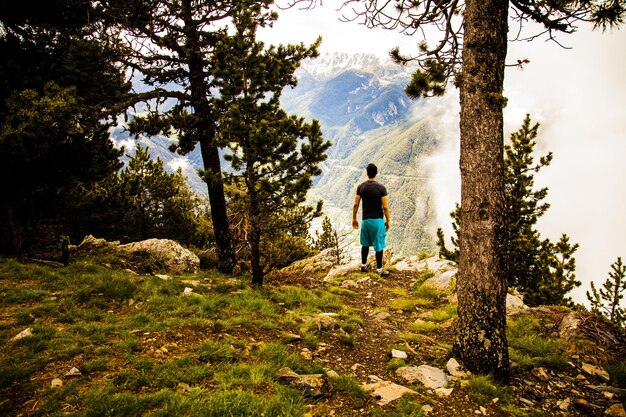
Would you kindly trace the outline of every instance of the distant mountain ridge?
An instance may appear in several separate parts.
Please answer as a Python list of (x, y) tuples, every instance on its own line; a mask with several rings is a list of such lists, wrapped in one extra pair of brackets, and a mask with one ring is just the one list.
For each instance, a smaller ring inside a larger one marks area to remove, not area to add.
[(411, 101), (403, 91), (411, 76), (410, 70), (389, 61), (383, 61), (374, 54), (327, 54), (306, 62), (297, 70), (298, 86), (283, 93), (282, 102), (286, 112), (320, 120), (324, 137), (334, 143), (328, 152), (329, 158), (322, 166), (323, 173), (316, 179), (310, 200), (321, 199), (325, 201), (326, 212), (337, 227), (350, 225), (351, 209), (355, 191), (359, 182), (365, 180), (365, 166), (371, 161), (379, 167), (379, 180), (388, 188), (393, 227), (388, 240), (396, 253), (409, 255), (421, 250), (433, 249), (433, 239), (428, 230), (428, 224), (434, 213), (427, 184), (427, 173), (423, 165), (423, 157), (433, 150), (437, 142), (427, 120), (416, 120), (413, 114), (426, 103)]
[[(426, 228), (434, 213), (427, 185), (427, 173), (423, 167), (422, 158), (433, 150), (437, 141), (429, 126), (428, 120), (416, 120), (413, 114), (426, 103), (410, 100), (403, 91), (410, 78), (410, 70), (371, 54), (355, 54), (337, 53), (322, 55), (317, 59), (305, 61), (297, 71), (298, 85), (292, 89), (286, 89), (281, 97), (281, 104), (287, 113), (319, 120), (324, 137), (333, 144), (328, 153), (329, 158), (322, 166), (323, 173), (315, 179), (309, 198), (311, 202), (321, 199), (325, 201), (325, 210), (335, 225), (340, 228), (350, 225), (351, 209), (356, 187), (365, 177), (364, 167), (371, 161), (379, 166), (379, 179), (388, 189), (393, 222), (389, 240), (396, 253), (410, 255), (422, 250), (433, 249), (433, 240)], [(206, 186), (197, 174), (197, 170), (202, 168), (199, 148), (183, 157), (167, 150), (173, 139), (164, 137), (139, 138), (142, 146), (149, 146), (151, 155), (162, 159), (169, 170), (182, 169), (195, 193), (206, 196)], [(133, 141), (121, 126), (111, 132), (115, 143), (126, 145), (126, 151), (132, 154), (134, 148)]]

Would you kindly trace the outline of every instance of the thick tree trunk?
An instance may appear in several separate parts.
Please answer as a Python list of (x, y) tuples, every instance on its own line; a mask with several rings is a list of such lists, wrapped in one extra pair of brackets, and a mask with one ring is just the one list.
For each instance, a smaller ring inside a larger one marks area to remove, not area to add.
[(181, 4), (184, 18), (188, 52), (186, 58), (189, 68), (189, 77), (191, 93), (191, 103), (198, 118), (197, 133), (201, 148), (205, 173), (205, 180), (207, 184), (212, 220), (219, 258), (218, 270), (228, 273), (232, 271), (235, 261), (235, 256), (232, 244), (232, 237), (229, 229), (225, 194), (218, 147), (215, 141), (215, 131), (212, 125), (212, 114), (210, 106), (207, 100), (208, 89), (206, 81), (205, 64), (200, 46), (198, 27), (192, 16), (192, 0), (184, 0)]
[(234, 267), (235, 259), (231, 235), (229, 228), (225, 195), (218, 149), (206, 135), (200, 141), (201, 151), (205, 172), (205, 180), (207, 184), (213, 226), (218, 252), (219, 260), (218, 269), (223, 272), (230, 273)]
[(463, 58), (460, 92), (461, 96), (461, 147), (460, 166), (462, 183), (461, 196), (461, 221), (459, 270), (457, 282), (459, 309), (459, 326), (454, 348), (456, 354), (471, 372), (483, 374), (492, 374), (499, 382), (508, 382), (509, 376), (508, 348), (505, 331), (506, 319), (505, 297), (507, 288), (506, 237), (503, 148), (503, 108), (505, 101), (502, 95), (507, 44), (507, 23), (508, 1), (498, 0), (467, 0), (465, 8)]

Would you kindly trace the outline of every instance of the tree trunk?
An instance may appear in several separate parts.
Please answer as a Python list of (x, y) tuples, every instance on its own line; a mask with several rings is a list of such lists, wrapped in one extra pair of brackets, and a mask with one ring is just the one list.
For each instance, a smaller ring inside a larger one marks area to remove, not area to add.
[(501, 382), (507, 383), (509, 379), (508, 349), (505, 331), (506, 319), (505, 301), (507, 286), (506, 237), (503, 147), (503, 107), (506, 101), (502, 95), (507, 44), (507, 24), (508, 2), (500, 0), (468, 0), (465, 8), (463, 58), (460, 92), (461, 114), (460, 120), (461, 142), (460, 166), (462, 183), (461, 194), (461, 221), (459, 269), (457, 283), (459, 319), (459, 326), (454, 347), (455, 353), (472, 373), (490, 374)]
[(188, 53), (186, 59), (189, 69), (189, 77), (191, 93), (191, 103), (198, 119), (197, 134), (200, 145), (209, 197), (213, 227), (218, 251), (219, 260), (218, 269), (222, 272), (231, 273), (235, 263), (235, 256), (232, 244), (231, 234), (229, 229), (225, 194), (218, 148), (215, 142), (215, 130), (212, 125), (212, 114), (210, 106), (207, 100), (208, 88), (206, 81), (205, 65), (199, 39), (198, 27), (192, 16), (192, 0), (185, 0), (181, 3), (184, 19)]
[[(249, 239), (251, 251), (252, 284), (258, 287), (262, 287), (264, 275), (262, 267), (260, 263), (260, 242), (261, 238), (260, 221), (260, 211), (258, 198), (259, 198), (255, 188), (255, 183), (251, 181), (248, 181), (248, 190), (250, 201), (249, 214), (250, 212), (250, 230)], [(255, 174), (252, 172), (248, 172), (248, 178), (250, 178)]]
[(225, 195), (218, 149), (206, 135), (200, 141), (201, 151), (205, 173), (204, 177), (207, 184), (212, 222), (218, 251), (219, 261), (218, 268), (221, 272), (230, 273), (234, 267), (235, 259), (231, 235), (229, 228)]
[(23, 248), (22, 241), (23, 243), (22, 233), (22, 229), (20, 221), (16, 218), (14, 209), (12, 203), (8, 203), (6, 208), (7, 220), (9, 228), (11, 243), (11, 247), (12, 253), (19, 261), (23, 261), (24, 257)]

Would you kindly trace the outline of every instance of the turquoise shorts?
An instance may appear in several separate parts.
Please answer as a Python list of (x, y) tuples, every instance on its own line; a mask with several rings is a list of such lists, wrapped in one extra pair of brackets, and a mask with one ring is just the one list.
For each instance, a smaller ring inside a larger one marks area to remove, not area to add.
[(384, 219), (380, 218), (376, 218), (372, 219), (366, 219), (362, 220), (360, 235), (360, 240), (361, 246), (369, 247), (373, 246), (376, 252), (382, 251), (386, 246), (386, 231)]

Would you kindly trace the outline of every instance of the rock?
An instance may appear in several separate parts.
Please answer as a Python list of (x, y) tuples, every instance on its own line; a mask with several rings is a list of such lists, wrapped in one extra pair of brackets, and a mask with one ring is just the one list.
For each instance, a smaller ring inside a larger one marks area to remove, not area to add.
[(586, 413), (589, 415), (593, 415), (594, 411), (594, 408), (587, 400), (580, 398), (574, 400), (573, 404), (575, 408), (582, 412)]
[(454, 278), (456, 277), (457, 270), (456, 269), (441, 272), (440, 271), (436, 271), (434, 276), (426, 280), (422, 285), (427, 285), (434, 288), (438, 291), (444, 294), (449, 294), (453, 293), (456, 285)]
[(326, 376), (332, 379), (339, 378), (340, 376), (337, 372), (333, 370), (330, 370), (326, 372)]
[(543, 381), (548, 381), (550, 378), (547, 373), (545, 368), (540, 367), (538, 368), (533, 368), (532, 370), (532, 374), (539, 379)]
[(452, 394), (453, 390), (453, 388), (437, 388), (436, 390), (435, 388), (435, 393), (440, 396), (449, 396)]
[(410, 271), (414, 271), (420, 268), (420, 262), (417, 258), (417, 256), (413, 256), (408, 258), (404, 258), (395, 263), (394, 264), (394, 268), (399, 271), (405, 272)]
[(392, 349), (391, 354), (392, 358), (405, 359), (409, 358), (408, 357), (407, 353), (405, 351), (396, 349)]
[(311, 319), (311, 322), (315, 324), (318, 328), (318, 330), (330, 330), (334, 329), (337, 325), (336, 319), (332, 318), (338, 314), (334, 313), (319, 313), (317, 316)]
[(344, 280), (340, 285), (340, 287), (348, 289), (358, 289), (361, 287), (354, 280), (348, 279), (349, 280)]
[(587, 363), (583, 363), (582, 367), (582, 371), (591, 376), (597, 377), (602, 379), (608, 382), (610, 379), (608, 372), (601, 368), (597, 366)]
[(357, 284), (362, 285), (367, 283), (371, 281), (371, 277), (370, 276), (366, 276), (356, 281)]
[(165, 281), (172, 279), (170, 278), (172, 277), (166, 274), (154, 274), (154, 276), (162, 280), (166, 280)]
[(455, 358), (450, 358), (446, 364), (446, 368), (449, 374), (454, 377), (458, 377), (461, 378), (466, 376), (467, 374), (466, 372), (462, 370), (461, 366)]
[(369, 392), (378, 399), (377, 404), (383, 406), (391, 402), (400, 398), (407, 393), (415, 394), (416, 392), (408, 388), (390, 381), (384, 381), (380, 380), (370, 384), (363, 385), (363, 389), (367, 392)]
[(59, 388), (63, 386), (63, 381), (59, 378), (54, 378), (51, 382), (51, 388)]
[(77, 377), (82, 376), (82, 375), (81, 371), (77, 368), (76, 367), (72, 367), (65, 375), (67, 377)]
[(288, 332), (284, 332), (283, 334), (282, 332), (282, 337), (285, 341), (289, 343), (301, 341), (302, 340), (301, 335)]
[(532, 401), (522, 397), (520, 397), (519, 400), (521, 402), (525, 405), (529, 407), (535, 407), (535, 403)]
[(580, 316), (576, 312), (572, 312), (564, 316), (559, 326), (559, 337), (564, 340), (570, 340), (576, 337), (579, 333), (578, 329), (581, 322)]
[(444, 387), (449, 381), (443, 370), (427, 365), (421, 365), (417, 367), (408, 366), (399, 368), (395, 372), (410, 383), (418, 381), (428, 388), (435, 389)]
[(286, 381), (290, 385), (303, 391), (305, 397), (311, 398), (323, 396), (328, 393), (328, 388), (324, 374), (309, 374), (301, 375), (286, 367), (287, 368), (282, 368), (276, 371), (276, 375), (279, 380)]
[(331, 270), (336, 264), (337, 259), (332, 248), (328, 248), (311, 257), (297, 261), (279, 271), (289, 273), (304, 273), (305, 270), (308, 273), (312, 273)]
[(386, 320), (392, 317), (390, 313), (386, 312), (380, 312), (374, 316), (374, 319), (382, 321)]
[(605, 411), (604, 415), (610, 417), (626, 417), (626, 412), (623, 405), (621, 404), (614, 404), (606, 410)]
[(588, 387), (592, 389), (597, 392), (608, 392), (626, 398), (626, 389), (609, 386), (603, 385), (589, 385)]
[(193, 292), (193, 288), (187, 287), (185, 287), (183, 292), (182, 295), (184, 296), (188, 296), (192, 294)]
[(9, 339), (14, 342), (15, 341), (28, 337), (32, 336), (32, 328), (27, 328), (25, 329), (16, 335), (13, 338)]
[(506, 300), (506, 311), (507, 315), (514, 314), (525, 310), (530, 308), (524, 304), (522, 296), (518, 293), (512, 293), (514, 294), (507, 293)]
[(423, 406), (422, 407), (422, 411), (426, 414), (428, 414), (435, 410), (434, 409), (431, 405), (427, 404)]
[(156, 260), (162, 262), (168, 271), (176, 274), (187, 273), (194, 273), (198, 271), (200, 266), (200, 260), (194, 253), (189, 250), (184, 248), (175, 241), (168, 239), (148, 239), (143, 241), (135, 242), (119, 246), (120, 250), (130, 253), (140, 252), (144, 252), (148, 254)]
[(569, 408), (571, 404), (571, 400), (570, 398), (566, 398), (557, 402), (557, 406), (560, 410), (564, 411), (567, 411)]
[(100, 238), (96, 238), (92, 235), (87, 235), (83, 240), (78, 246), (79, 249), (91, 250), (103, 248), (108, 247), (112, 247), (119, 246), (120, 242), (116, 241), (109, 242), (104, 239)]

